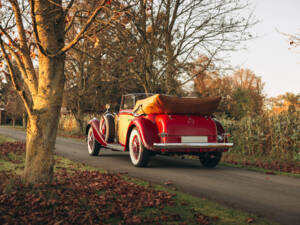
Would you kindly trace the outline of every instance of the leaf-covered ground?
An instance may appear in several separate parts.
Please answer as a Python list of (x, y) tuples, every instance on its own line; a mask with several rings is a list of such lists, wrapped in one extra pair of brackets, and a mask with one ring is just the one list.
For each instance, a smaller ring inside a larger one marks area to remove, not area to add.
[[(50, 184), (37, 184), (33, 186), (22, 182), (21, 177), (9, 170), (0, 172), (0, 224), (110, 224), (161, 224), (171, 222), (175, 222), (178, 224), (211, 224), (217, 217), (213, 218), (203, 215), (195, 210), (188, 223), (176, 212), (158, 213), (168, 206), (170, 207), (178, 205), (174, 194), (144, 187), (124, 179), (119, 175), (115, 174), (104, 174), (97, 171), (85, 171), (57, 166), (54, 181)], [(25, 154), (25, 143), (21, 142), (12, 142), (0, 144), (0, 153), (1, 159), (15, 164), (23, 163), (19, 160), (15, 160), (16, 156)], [(153, 208), (158, 210), (143, 215), (143, 210)]]
[(224, 153), (223, 156), (222, 161), (233, 165), (238, 165), (246, 167), (254, 167), (276, 172), (281, 172), (295, 174), (300, 174), (300, 162), (293, 161), (293, 162), (282, 160), (278, 160), (274, 159), (250, 156), (249, 157), (237, 154)]
[[(167, 192), (152, 190), (124, 180), (119, 176), (111, 174), (102, 174), (96, 171), (81, 171), (71, 174), (66, 171), (60, 171), (55, 174), (55, 179), (50, 185), (40, 184), (32, 186), (24, 184), (19, 177), (9, 173), (1, 173), (0, 178), (2, 182), (0, 186), (0, 213), (0, 224), (104, 224), (108, 224), (110, 219), (118, 219), (120, 224), (142, 224), (158, 222), (162, 219), (167, 222), (170, 216), (172, 220), (181, 218), (178, 214), (168, 215), (164, 218), (135, 216), (135, 214), (149, 207), (160, 208), (176, 204), (173, 195)], [(12, 175), (14, 178), (13, 182), (11, 182)]]
[(53, 224), (57, 225), (64, 224), (169, 224), (188, 225), (186, 224), (220, 225), (234, 224), (238, 225), (251, 223), (260, 225), (275, 224), (265, 220), (234, 209), (228, 209), (205, 199), (201, 199), (178, 192), (165, 190), (135, 179), (117, 174), (103, 173), (96, 169), (88, 167), (82, 164), (75, 163), (62, 157), (56, 157), (56, 164), (54, 180), (51, 184), (43, 184), (29, 185), (22, 182), (20, 172), (24, 167), (24, 160), (25, 144), (21, 142), (0, 144), (0, 224)]
[(1, 158), (8, 161), (14, 162), (16, 163), (11, 156), (12, 155), (23, 155), (25, 152), (26, 146), (24, 142), (8, 142), (0, 144), (0, 154)]

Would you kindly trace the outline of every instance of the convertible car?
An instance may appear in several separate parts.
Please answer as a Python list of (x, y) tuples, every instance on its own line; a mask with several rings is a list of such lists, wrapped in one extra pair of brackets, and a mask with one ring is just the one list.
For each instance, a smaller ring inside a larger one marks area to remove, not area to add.
[(157, 154), (166, 155), (194, 155), (199, 156), (200, 161), (204, 167), (214, 168), (219, 162), (223, 153), (233, 146), (233, 143), (228, 143), (227, 136), (221, 123), (214, 118), (213, 113), (217, 108), (221, 98), (219, 97), (193, 98), (182, 98), (159, 94), (127, 94), (122, 97), (119, 113), (111, 113), (107, 104), (107, 110), (100, 119), (94, 118), (90, 120), (86, 128), (88, 151), (91, 156), (95, 156), (99, 154), (100, 149), (108, 149), (120, 151), (129, 151), (130, 158), (133, 165), (137, 167), (146, 167), (151, 157)]

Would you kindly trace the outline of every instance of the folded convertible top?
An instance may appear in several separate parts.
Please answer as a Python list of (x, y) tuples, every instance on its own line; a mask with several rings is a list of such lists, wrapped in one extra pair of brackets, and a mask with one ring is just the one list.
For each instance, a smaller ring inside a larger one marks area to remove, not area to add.
[(188, 98), (184, 97), (184, 98), (159, 94), (157, 94), (152, 96), (145, 99), (139, 100), (136, 103), (134, 110), (138, 114), (189, 114), (210, 115), (216, 111), (222, 97), (214, 97), (192, 98)]

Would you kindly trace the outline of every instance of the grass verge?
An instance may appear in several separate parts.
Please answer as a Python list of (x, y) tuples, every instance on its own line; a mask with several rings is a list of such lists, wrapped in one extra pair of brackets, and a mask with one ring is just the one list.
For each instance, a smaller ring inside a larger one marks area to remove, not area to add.
[(248, 155), (244, 155), (235, 153), (228, 152), (223, 154), (221, 165), (238, 168), (242, 168), (253, 171), (265, 173), (270, 174), (287, 175), (289, 176), (300, 177), (300, 162), (298, 161), (292, 161), (284, 160), (276, 158), (252, 156)]
[(199, 198), (164, 187), (151, 185), (147, 182), (118, 174), (109, 174), (104, 171), (75, 162), (56, 155), (55, 175), (52, 184), (43, 184), (29, 185), (22, 182), (20, 175), (24, 167), (24, 158), (25, 144), (20, 142), (2, 143), (0, 147), (0, 177), (1, 181), (0, 188), (0, 224), (75, 224), (175, 224), (182, 225), (189, 224), (218, 225), (238, 225), (247, 224), (268, 225), (275, 224), (264, 219), (238, 210), (227, 208), (205, 199)]
[(15, 140), (11, 138), (3, 136), (0, 136), (0, 144), (8, 142), (14, 142)]

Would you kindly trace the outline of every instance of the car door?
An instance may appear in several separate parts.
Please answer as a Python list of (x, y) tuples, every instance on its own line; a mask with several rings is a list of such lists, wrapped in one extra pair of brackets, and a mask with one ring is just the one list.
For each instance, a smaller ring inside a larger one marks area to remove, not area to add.
[(124, 95), (122, 98), (120, 109), (118, 116), (117, 131), (119, 144), (123, 145), (123, 147), (126, 143), (126, 138), (128, 127), (134, 117), (133, 118), (132, 112), (135, 105), (135, 96), (133, 95)]

